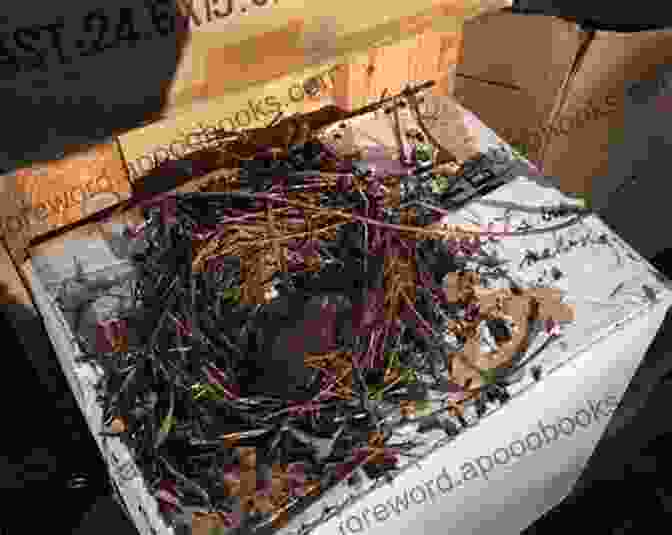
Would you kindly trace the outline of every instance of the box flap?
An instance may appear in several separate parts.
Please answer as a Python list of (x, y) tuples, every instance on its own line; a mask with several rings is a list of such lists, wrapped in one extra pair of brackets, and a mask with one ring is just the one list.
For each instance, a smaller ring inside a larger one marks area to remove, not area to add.
[(633, 33), (596, 32), (568, 86), (563, 104), (554, 121), (555, 135), (550, 135), (543, 153), (544, 172), (560, 177), (563, 189), (576, 193), (588, 192), (599, 186), (599, 181), (607, 180), (608, 170), (608, 148), (610, 140), (624, 127), (624, 99), (627, 88), (638, 80), (652, 76), (658, 67), (672, 58), (672, 30), (659, 30)]
[(461, 31), (444, 31), (428, 30), (411, 39), (407, 39), (396, 44), (370, 49), (367, 54), (359, 56), (335, 73), (333, 99), (336, 105), (346, 110), (350, 110), (373, 102), (383, 94), (394, 94), (399, 92), (408, 84), (419, 83), (428, 80), (436, 80), (437, 84), (433, 90), (436, 95), (451, 95), (455, 68), (461, 48)]
[[(556, 18), (540, 15), (529, 15), (500, 11), (482, 15), (465, 23), (463, 30), (464, 51), (462, 59), (457, 69), (456, 79), (465, 78), (501, 86), (527, 95), (529, 99), (528, 109), (521, 109), (519, 113), (533, 113), (538, 117), (550, 116), (557, 93), (571, 68), (575, 57), (587, 34), (576, 24)], [(480, 105), (475, 107), (465, 99), (465, 106), (478, 110)], [(487, 124), (490, 119), (483, 117)]]
[(609, 95), (619, 95), (621, 103), (627, 86), (639, 80), (653, 76), (660, 65), (672, 59), (672, 30), (660, 30), (643, 32), (625, 33), (596, 31), (580, 67), (574, 75), (569, 89), (565, 107), (566, 111), (570, 112), (586, 106), (591, 99), (596, 101), (603, 100)]
[(454, 97), (468, 109), (473, 109), (485, 124), (492, 125), (493, 130), (504, 139), (513, 145), (517, 145), (519, 141), (525, 138), (526, 125), (520, 120), (521, 110), (526, 110), (529, 106), (530, 100), (528, 95), (520, 89), (513, 89), (469, 78), (461, 77), (455, 79)]

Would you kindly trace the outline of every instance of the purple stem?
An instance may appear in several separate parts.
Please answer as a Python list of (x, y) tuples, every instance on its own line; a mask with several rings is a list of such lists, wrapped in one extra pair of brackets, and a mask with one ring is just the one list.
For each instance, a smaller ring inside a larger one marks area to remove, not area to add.
[[(400, 230), (394, 225), (385, 223), (372, 219), (361, 216), (353, 215), (349, 216), (354, 220), (378, 226), (382, 228), (387, 228), (394, 231), (398, 232)], [(287, 203), (290, 202), (286, 199), (278, 198), (271, 195), (258, 193), (248, 193), (243, 195), (246, 197), (250, 197), (266, 201)]]
[(192, 336), (192, 332), (188, 325), (187, 326), (184, 322), (179, 319), (175, 317), (173, 317), (173, 319), (176, 324), (177, 329), (180, 334), (186, 336)]
[(410, 302), (410, 300), (407, 300), (407, 305), (414, 314), (418, 319), (421, 324), (428, 332), (432, 334), (436, 337), (439, 338), (435, 331), (423, 317), (419, 313), (415, 307)]
[(239, 209), (231, 208), (230, 208), (226, 210), (232, 214), (233, 214), (233, 217), (244, 216), (248, 216), (250, 215), (248, 211)]
[(326, 143), (322, 143), (322, 147), (325, 153), (334, 158), (335, 158), (339, 159), (339, 155), (331, 148), (331, 146)]
[(276, 184), (271, 187), (268, 191), (271, 193), (281, 194), (285, 192), (286, 188), (283, 184)]
[(305, 219), (299, 218), (292, 218), (285, 220), (289, 223), (294, 224), (303, 224), (307, 221)]
[(148, 225), (148, 220), (139, 225), (131, 225), (127, 227), (127, 234), (130, 238), (134, 239), (140, 236), (147, 229)]
[(364, 360), (369, 362), (368, 368), (373, 369), (374, 360), (375, 348), (376, 341), (378, 334), (375, 329), (371, 334), (368, 349), (364, 359)]
[(392, 233), (385, 233), (385, 249), (387, 257), (390, 258), (392, 257)]
[(335, 387), (337, 383), (337, 379), (330, 384), (318, 393), (318, 395), (310, 401), (316, 401), (320, 400), (323, 396), (327, 394)]

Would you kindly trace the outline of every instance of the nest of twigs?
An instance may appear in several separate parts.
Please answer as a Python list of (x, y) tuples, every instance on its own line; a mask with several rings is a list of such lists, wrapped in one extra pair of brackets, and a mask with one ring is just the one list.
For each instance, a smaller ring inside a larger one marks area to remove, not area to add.
[[(164, 197), (145, 208), (146, 223), (128, 235), (144, 245), (134, 259), (139, 275), (134, 288), (135, 310), (101, 326), (96, 346), (83, 359), (96, 362), (105, 370), (101, 390), (108, 432), (127, 443), (167, 518), (173, 524), (257, 528), (265, 524), (283, 525), (290, 509), (363, 471), (370, 480), (395, 473), (404, 455), (418, 447), (418, 442), (394, 442), (394, 427), (413, 420), (425, 430), (453, 434), (463, 421), (465, 403), (503, 403), (508, 397), (503, 379), (525, 347), (528, 322), (572, 319), (556, 293), (516, 289), (494, 292), (480, 286), (479, 278), (464, 272), (464, 259), (482, 256), (482, 229), (441, 225), (443, 193), (436, 188), (435, 160), (416, 158), (407, 163), (408, 172), (400, 176), (375, 174), (365, 163), (335, 153), (314, 134), (294, 127), (287, 145), (239, 160), (239, 171), (201, 191)], [(497, 348), (485, 353), (479, 343), (485, 323), (492, 328)], [(129, 344), (127, 332), (140, 333)]]

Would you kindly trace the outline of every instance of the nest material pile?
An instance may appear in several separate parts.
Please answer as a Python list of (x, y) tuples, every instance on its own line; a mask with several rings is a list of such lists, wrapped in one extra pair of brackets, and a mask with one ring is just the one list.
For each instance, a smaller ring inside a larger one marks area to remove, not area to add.
[[(170, 524), (190, 526), (194, 532), (213, 526), (239, 527), (282, 526), (291, 508), (362, 471), (370, 480), (396, 473), (404, 456), (418, 446), (417, 442), (395, 440), (393, 430), (399, 425), (413, 420), (428, 431), (438, 427), (448, 434), (456, 432), (454, 421), (437, 417), (446, 412), (461, 421), (465, 403), (489, 404), (506, 402), (506, 377), (527, 349), (529, 324), (535, 321), (571, 321), (574, 315), (556, 290), (515, 288), (495, 290), (482, 286), (479, 274), (464, 269), (465, 258), (484, 258), (481, 228), (470, 226), (447, 226), (440, 222), (445, 191), (435, 185), (452, 179), (437, 172), (432, 154), (447, 153), (442, 147), (418, 146), (405, 174), (379, 174), (351, 155), (339, 154), (295, 120), (279, 146), (264, 147), (240, 160), (240, 169), (224, 180), (210, 183), (204, 191), (174, 194), (146, 207), (146, 223), (128, 237), (143, 242), (146, 249), (134, 257), (140, 275), (135, 289), (136, 311), (101, 327), (98, 343), (83, 359), (97, 362), (104, 370), (101, 392), (108, 434), (118, 436), (127, 444)], [(238, 153), (256, 142), (245, 135), (223, 149)], [(129, 344), (125, 331), (140, 332), (138, 345)], [(482, 349), (487, 330), (494, 347)], [(446, 393), (438, 402), (432, 391)]]

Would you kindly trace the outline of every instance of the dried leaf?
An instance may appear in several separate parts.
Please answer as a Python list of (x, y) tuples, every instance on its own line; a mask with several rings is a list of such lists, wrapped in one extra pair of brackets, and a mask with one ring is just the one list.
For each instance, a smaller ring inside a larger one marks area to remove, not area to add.
[(223, 535), (226, 533), (227, 523), (221, 513), (216, 512), (207, 514), (199, 513), (192, 513), (191, 531), (192, 535)]
[(550, 319), (563, 322), (575, 321), (574, 307), (570, 305), (562, 303), (563, 291), (553, 288), (535, 288), (527, 293), (538, 305), (537, 318), (543, 321)]
[(446, 297), (449, 303), (457, 303), (469, 298), (474, 294), (475, 290), (480, 284), (480, 274), (473, 272), (468, 271), (464, 272), (455, 272), (449, 273), (444, 277), (443, 286)]

